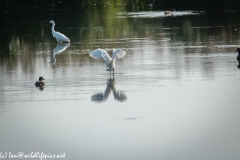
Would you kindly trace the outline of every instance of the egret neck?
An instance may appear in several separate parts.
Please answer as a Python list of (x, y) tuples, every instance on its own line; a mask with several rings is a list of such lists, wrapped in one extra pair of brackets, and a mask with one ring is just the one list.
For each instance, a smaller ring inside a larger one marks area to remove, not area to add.
[(54, 31), (55, 24), (53, 22), (51, 30), (52, 32), (53, 37), (54, 36), (55, 30)]

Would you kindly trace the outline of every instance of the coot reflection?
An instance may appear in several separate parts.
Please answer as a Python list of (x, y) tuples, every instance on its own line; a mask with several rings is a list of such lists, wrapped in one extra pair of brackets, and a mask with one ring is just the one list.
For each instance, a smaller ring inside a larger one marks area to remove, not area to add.
[(54, 49), (52, 53), (52, 61), (55, 65), (56, 61), (55, 55), (61, 53), (67, 49), (70, 45), (70, 43), (58, 43), (56, 47)]
[(127, 100), (127, 98), (126, 94), (121, 91), (118, 91), (116, 88), (116, 84), (115, 86), (116, 82), (115, 79), (110, 78), (110, 79), (107, 80), (107, 86), (104, 92), (102, 93), (97, 93), (91, 96), (91, 101), (96, 102), (103, 102), (107, 100), (111, 92), (112, 91), (113, 91), (114, 99), (118, 101), (122, 102)]

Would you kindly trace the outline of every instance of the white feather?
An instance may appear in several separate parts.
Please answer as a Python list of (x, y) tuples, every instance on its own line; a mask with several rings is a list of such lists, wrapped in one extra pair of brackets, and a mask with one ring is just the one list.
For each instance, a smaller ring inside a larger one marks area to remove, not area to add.
[(102, 49), (98, 49), (96, 50), (95, 50), (89, 53), (89, 55), (93, 58), (97, 59), (101, 59), (102, 58), (107, 65), (108, 63), (109, 62), (111, 58), (110, 57), (106, 51)]
[(113, 52), (112, 59), (119, 58), (119, 59), (124, 57), (126, 53), (126, 52), (120, 49), (113, 49)]

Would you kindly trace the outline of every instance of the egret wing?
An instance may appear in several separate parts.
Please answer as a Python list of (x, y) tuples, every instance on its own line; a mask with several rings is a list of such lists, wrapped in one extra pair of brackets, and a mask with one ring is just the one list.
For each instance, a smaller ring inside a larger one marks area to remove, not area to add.
[(89, 55), (93, 58), (98, 59), (102, 58), (105, 62), (107, 65), (108, 61), (109, 63), (110, 57), (106, 51), (102, 49), (99, 49), (95, 50), (89, 53)]
[(125, 56), (126, 52), (120, 49), (113, 49), (113, 52), (112, 59), (121, 58), (123, 58)]
[(55, 32), (54, 35), (55, 38), (59, 41), (59, 40), (62, 41), (66, 41), (70, 42), (70, 39), (63, 34), (59, 32)]

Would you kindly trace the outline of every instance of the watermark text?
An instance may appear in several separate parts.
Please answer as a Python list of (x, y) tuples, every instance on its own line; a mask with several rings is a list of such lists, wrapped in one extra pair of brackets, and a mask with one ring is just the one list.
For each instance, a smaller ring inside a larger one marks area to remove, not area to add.
[(0, 152), (0, 159), (8, 159), (6, 158), (11, 159), (11, 158), (14, 159), (38, 159), (42, 160), (53, 159), (62, 159), (66, 158), (66, 154), (64, 153), (60, 154), (56, 154), (46, 153), (48, 154), (41, 152), (32, 152), (28, 153), (20, 152), (16, 153), (8, 152)]

